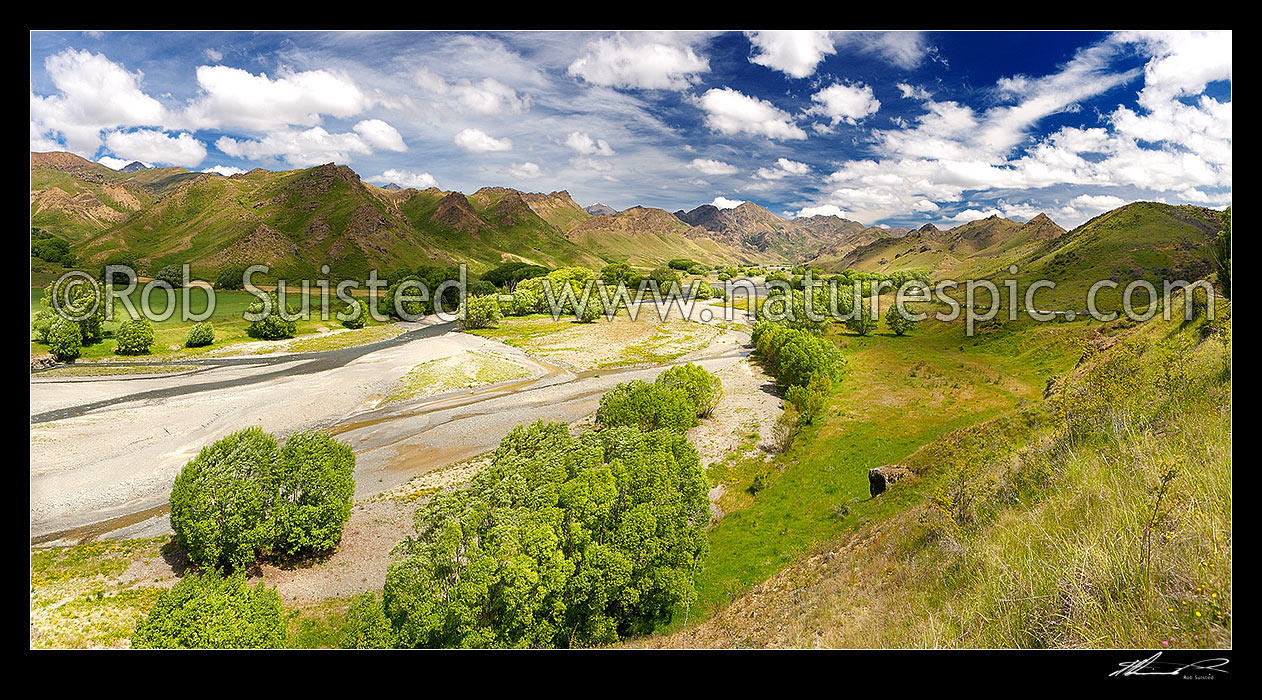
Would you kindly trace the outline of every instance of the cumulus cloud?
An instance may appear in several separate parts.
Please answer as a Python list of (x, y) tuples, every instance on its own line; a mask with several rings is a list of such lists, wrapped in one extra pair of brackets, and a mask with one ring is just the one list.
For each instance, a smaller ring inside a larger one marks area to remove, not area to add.
[(736, 200), (730, 199), (717, 195), (711, 203), (714, 206), (720, 209), (728, 209), (737, 207), (744, 203), (744, 200)]
[(405, 188), (425, 189), (439, 186), (436, 180), (430, 173), (415, 170), (389, 169), (376, 177), (368, 178), (370, 182), (386, 184), (393, 183)]
[(294, 126), (312, 126), (321, 124), (325, 115), (343, 119), (357, 115), (372, 107), (373, 101), (349, 76), (326, 70), (296, 71), (282, 70), (274, 80), (264, 73), (256, 75), (241, 69), (224, 66), (199, 66), (196, 71), (196, 80), (201, 93), (187, 108), (181, 120), (193, 129), (236, 127), (259, 131), (275, 131)]
[(103, 54), (67, 49), (44, 60), (45, 73), (57, 89), (57, 94), (46, 97), (31, 94), (32, 149), (38, 144), (45, 150), (60, 137), (67, 149), (85, 157), (93, 156), (102, 143), (101, 130), (121, 127), (161, 125), (170, 117), (163, 105), (142, 91), (141, 84), (143, 73), (130, 71), (106, 58)]
[(521, 164), (511, 164), (508, 170), (511, 176), (523, 179), (533, 179), (544, 175), (542, 168), (537, 164), (533, 162), (525, 162)]
[(594, 140), (586, 133), (576, 131), (569, 134), (565, 142), (567, 146), (580, 155), (588, 155), (611, 156), (615, 155), (615, 151), (610, 146), (604, 139), (598, 139)]
[(747, 134), (764, 136), (771, 139), (792, 140), (806, 139), (806, 133), (794, 123), (791, 116), (768, 101), (746, 95), (736, 90), (725, 87), (711, 89), (699, 98), (699, 104), (706, 114), (705, 123), (710, 129), (723, 134)]
[(707, 175), (728, 175), (738, 173), (738, 168), (723, 161), (709, 159), (697, 158), (690, 161), (687, 167)]
[(376, 149), (399, 152), (406, 151), (407, 147), (401, 135), (394, 127), (379, 119), (362, 120), (354, 125), (353, 130), (360, 135), (369, 147)]
[(567, 73), (595, 85), (622, 88), (683, 90), (695, 83), (699, 74), (709, 71), (709, 61), (673, 34), (618, 34), (589, 42), (584, 48), (582, 54), (569, 65)]
[(478, 129), (472, 128), (466, 128), (455, 135), (454, 142), (460, 148), (471, 153), (480, 153), (512, 150), (512, 141), (507, 138), (497, 139)]
[(750, 62), (776, 70), (794, 78), (804, 78), (812, 75), (825, 56), (835, 53), (834, 43), (829, 31), (758, 31), (745, 33), (756, 53), (749, 58)]
[(105, 145), (110, 151), (129, 162), (134, 160), (193, 168), (198, 165), (205, 159), (207, 152), (205, 145), (188, 133), (181, 133), (175, 136), (159, 130), (145, 129), (138, 129), (133, 131), (114, 131), (106, 134)]
[(811, 98), (815, 105), (806, 112), (830, 118), (830, 125), (834, 126), (843, 121), (852, 125), (866, 117), (877, 112), (880, 108), (880, 101), (876, 99), (870, 86), (861, 83), (853, 85), (834, 84), (813, 94)]
[(779, 158), (775, 167), (769, 168), (764, 167), (757, 170), (753, 175), (757, 178), (767, 180), (778, 180), (791, 175), (805, 175), (811, 170), (807, 164), (783, 158)]

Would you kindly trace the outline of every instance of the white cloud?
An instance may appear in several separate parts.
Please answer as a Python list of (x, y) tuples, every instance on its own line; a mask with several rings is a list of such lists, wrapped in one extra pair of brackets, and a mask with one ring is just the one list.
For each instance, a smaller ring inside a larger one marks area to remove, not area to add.
[(463, 112), (489, 116), (494, 115), (519, 114), (529, 109), (531, 101), (528, 95), (519, 95), (516, 90), (494, 78), (488, 77), (476, 82), (466, 79), (449, 82), (444, 78), (425, 67), (421, 67), (413, 74), (414, 82), (435, 96), (449, 96), (454, 100), (454, 104)]
[(223, 54), (218, 50), (211, 48), (205, 48), (203, 54), (210, 62), (218, 62), (222, 60)]
[(594, 158), (576, 156), (569, 160), (570, 166), (578, 170), (589, 170), (599, 172), (609, 172), (614, 168), (613, 164), (607, 161)]
[(807, 164), (783, 158), (778, 158), (775, 168), (760, 168), (754, 174), (756, 178), (767, 180), (778, 180), (791, 175), (805, 175), (811, 170)]
[(750, 62), (782, 72), (794, 78), (804, 78), (813, 74), (818, 64), (828, 55), (835, 53), (834, 43), (829, 31), (757, 31), (745, 33), (756, 52), (749, 58)]
[(129, 164), (134, 161), (114, 157), (106, 155), (97, 158), (97, 162), (115, 170), (120, 170)]
[(859, 31), (833, 33), (838, 42), (866, 53), (874, 53), (900, 68), (911, 69), (919, 65), (925, 57), (934, 53), (933, 49), (927, 46), (921, 33), (913, 31), (879, 32)]
[(820, 206), (806, 207), (798, 211), (796, 217), (826, 216), (835, 216), (841, 218), (847, 218), (847, 213), (835, 205), (822, 205)]
[(580, 155), (588, 155), (611, 156), (616, 154), (605, 139), (598, 139), (594, 140), (586, 133), (576, 131), (569, 134), (566, 140), (566, 145)]
[(59, 92), (55, 96), (43, 97), (30, 94), (32, 131), (40, 139), (39, 145), (46, 146), (57, 141), (48, 134), (59, 134), (67, 149), (85, 157), (93, 156), (102, 143), (101, 133), (103, 129), (136, 126), (160, 126), (168, 117), (167, 110), (155, 99), (144, 93), (140, 87), (144, 73), (129, 71), (100, 54), (68, 49), (44, 59), (45, 72)]
[(539, 165), (533, 162), (525, 162), (519, 165), (514, 163), (510, 165), (509, 170), (510, 175), (518, 178), (527, 179), (531, 179), (539, 177), (545, 174)]
[(801, 140), (806, 138), (806, 133), (794, 123), (790, 115), (767, 101), (745, 95), (733, 89), (724, 87), (708, 90), (699, 100), (700, 107), (706, 112), (705, 124), (713, 130), (728, 135), (741, 133), (765, 136), (772, 139)]
[(733, 200), (717, 195), (711, 204), (720, 209), (728, 209), (737, 207), (746, 202), (742, 200)]
[(438, 186), (436, 179), (429, 173), (415, 170), (389, 169), (377, 176), (369, 178), (370, 182), (386, 184), (393, 183), (405, 188), (425, 189)]
[(707, 175), (726, 175), (738, 173), (738, 168), (723, 161), (709, 159), (695, 158), (686, 166)]
[(240, 69), (226, 66), (199, 66), (196, 71), (196, 80), (202, 92), (189, 106), (181, 119), (193, 129), (236, 127), (267, 132), (280, 130), (293, 126), (314, 126), (322, 123), (324, 114), (341, 119), (362, 113), (372, 106), (373, 100), (347, 76), (325, 70), (299, 71), (283, 70), (274, 81), (264, 73), (256, 75)]
[(191, 168), (197, 166), (205, 159), (207, 152), (205, 145), (188, 133), (181, 133), (176, 136), (172, 136), (160, 130), (138, 129), (130, 132), (118, 131), (109, 132), (105, 139), (105, 145), (112, 153), (129, 161), (136, 160)]
[(834, 126), (840, 122), (852, 124), (878, 111), (881, 103), (875, 97), (871, 87), (861, 83), (856, 85), (834, 84), (813, 94), (811, 100), (817, 104), (806, 111), (810, 114), (816, 114), (828, 117)]
[(246, 172), (244, 169), (231, 166), (217, 165), (202, 170), (202, 172), (216, 173), (227, 177), (232, 175), (239, 174)]
[(932, 96), (928, 90), (920, 86), (915, 86), (905, 83), (899, 83), (895, 86), (900, 90), (902, 97), (906, 99), (931, 100)]
[(258, 140), (239, 140), (224, 136), (217, 140), (215, 144), (218, 149), (231, 157), (253, 159), (277, 158), (297, 167), (305, 167), (332, 162), (350, 163), (354, 154), (372, 154), (372, 147), (357, 133), (330, 133), (320, 126), (306, 130), (286, 130), (273, 132)]
[(407, 147), (401, 135), (394, 127), (379, 119), (362, 120), (353, 126), (353, 130), (360, 135), (369, 146), (375, 149), (399, 152), (407, 151)]
[(479, 153), (511, 150), (512, 146), (511, 140), (507, 138), (497, 139), (478, 129), (472, 128), (466, 128), (455, 135), (454, 142), (460, 148), (471, 153)]
[(584, 47), (582, 55), (569, 65), (568, 73), (596, 85), (623, 88), (683, 90), (697, 81), (697, 74), (709, 71), (709, 60), (696, 54), (691, 46), (681, 43), (677, 34), (619, 34), (591, 41)]

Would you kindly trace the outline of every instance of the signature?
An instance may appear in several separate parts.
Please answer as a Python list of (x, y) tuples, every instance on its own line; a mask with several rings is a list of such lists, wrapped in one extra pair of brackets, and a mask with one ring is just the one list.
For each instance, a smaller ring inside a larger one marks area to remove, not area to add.
[(1158, 652), (1150, 657), (1133, 661), (1121, 662), (1117, 670), (1111, 673), (1109, 677), (1122, 676), (1178, 676), (1183, 675), (1185, 671), (1207, 671), (1217, 673), (1227, 673), (1225, 667), (1229, 660), (1221, 657), (1205, 659), (1200, 661), (1183, 664), (1163, 661), (1159, 661), (1163, 652)]

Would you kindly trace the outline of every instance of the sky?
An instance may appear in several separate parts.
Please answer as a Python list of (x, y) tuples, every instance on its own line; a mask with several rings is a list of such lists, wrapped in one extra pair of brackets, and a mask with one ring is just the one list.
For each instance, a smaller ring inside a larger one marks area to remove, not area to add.
[(350, 166), (367, 182), (470, 192), (487, 185), (541, 192), (567, 189), (578, 203), (689, 209), (705, 203), (727, 208), (751, 200), (784, 217), (835, 214), (870, 225), (947, 227), (996, 214), (1023, 222), (1043, 211), (1067, 229), (1132, 200), (1222, 207), (1231, 203), (1231, 32), (873, 32), (849, 31), (634, 32), (47, 32), (31, 32), (31, 151), (67, 150), (117, 169), (130, 161), (230, 174), (255, 168), (292, 169), (333, 162)]

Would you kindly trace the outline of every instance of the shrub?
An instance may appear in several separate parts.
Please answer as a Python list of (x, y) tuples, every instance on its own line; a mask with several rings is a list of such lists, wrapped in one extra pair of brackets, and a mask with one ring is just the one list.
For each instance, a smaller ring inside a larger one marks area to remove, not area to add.
[[(387, 291), (384, 297), (387, 303), (387, 308), (383, 311), (388, 315), (405, 320), (414, 320), (422, 316), (430, 310), (433, 302), (432, 295), (436, 289), (436, 285), (432, 286), (425, 283), (425, 294), (422, 294), (422, 288), (412, 283), (405, 288), (402, 283), (414, 280), (424, 283), (420, 278), (414, 275), (408, 275), (395, 282)], [(425, 300), (420, 299), (425, 296)]]
[(65, 362), (76, 360), (82, 353), (82, 337), (79, 324), (65, 319), (58, 318), (53, 321), (48, 334), (48, 343), (50, 351), (57, 360)]
[[(351, 303), (346, 304), (339, 315), (342, 326), (349, 329), (357, 329), (365, 327), (369, 316), (369, 310), (367, 305), (362, 299), (353, 299)], [(356, 314), (351, 317), (350, 314)]]
[(672, 269), (683, 271), (689, 270), (691, 268), (699, 266), (699, 264), (684, 258), (677, 258), (669, 260), (666, 266)]
[(654, 269), (650, 274), (649, 278), (657, 283), (658, 291), (659, 296), (664, 296), (674, 291), (679, 292), (680, 275), (674, 269), (667, 267)]
[(691, 297), (700, 300), (709, 299), (716, 296), (716, 292), (713, 286), (704, 280), (696, 280), (690, 286), (689, 293)]
[(213, 571), (200, 574), (188, 574), (171, 588), (161, 594), (146, 618), (139, 623), (131, 638), (132, 648), (166, 649), (277, 648), (284, 646), (286, 634), (281, 599), (275, 589), (267, 589), (261, 581), (256, 587), (250, 587), (244, 575), (222, 577)]
[(250, 427), (231, 434), (202, 449), (197, 457), (185, 465), (175, 480), (170, 499), (170, 520), (178, 542), (193, 562), (204, 568), (224, 567), (238, 569), (252, 563), (260, 550), (268, 546), (272, 538), (268, 509), (274, 487), (266, 483), (268, 476), (276, 472), (279, 452), (275, 438), (258, 427)]
[(709, 269), (701, 265), (698, 264), (690, 266), (687, 270), (687, 273), (691, 275), (706, 275), (709, 273)]
[(137, 319), (131, 319), (122, 323), (114, 335), (117, 342), (116, 353), (126, 355), (135, 355), (148, 353), (154, 339), (154, 333), (153, 326), (147, 318), (142, 317)]
[(777, 378), (780, 385), (785, 388), (795, 385), (806, 386), (817, 374), (834, 380), (839, 379), (845, 363), (839, 350), (828, 340), (804, 331), (767, 321), (758, 321), (753, 330), (752, 337), (755, 347), (770, 370)]
[(467, 488), (437, 494), (416, 513), (416, 536), (401, 546), (403, 559), (391, 565), (386, 577), (383, 606), (403, 647), (581, 647), (612, 643), (632, 635), (643, 634), (668, 621), (692, 592), (692, 573), (707, 550), (705, 528), (710, 520), (707, 483), (694, 448), (684, 436), (666, 431), (644, 432), (626, 426), (570, 437), (567, 425), (537, 423), (516, 428), (502, 440), (489, 465), (476, 474)]
[(914, 328), (918, 321), (914, 318), (912, 318), (910, 312), (905, 317), (897, 308), (893, 308), (886, 312), (885, 318), (887, 327), (898, 336), (902, 336)]
[(596, 415), (596, 421), (603, 428), (622, 426), (633, 426), (645, 431), (664, 429), (682, 432), (698, 424), (695, 404), (683, 390), (676, 387), (652, 384), (638, 379), (618, 385), (602, 397)]
[(790, 449), (796, 434), (797, 426), (800, 422), (800, 418), (792, 405), (787, 405), (782, 414), (778, 416), (773, 426), (772, 447), (778, 452), (782, 453)]
[(855, 313), (852, 318), (845, 321), (845, 326), (853, 332), (861, 336), (868, 336), (878, 328), (879, 319), (873, 316), (870, 303), (865, 299), (859, 306), (859, 313)]
[(307, 431), (291, 435), (280, 450), (274, 472), (266, 478), (269, 486), (274, 484), (276, 492), (270, 513), (273, 551), (292, 555), (301, 551), (321, 552), (333, 548), (339, 541), (353, 504), (355, 455), (348, 445), (320, 431)]
[(658, 375), (655, 383), (662, 387), (679, 389), (687, 396), (694, 407), (697, 417), (708, 416), (724, 395), (720, 379), (700, 366), (689, 363), (669, 368)]
[(167, 283), (173, 288), (181, 288), (183, 285), (183, 274), (181, 265), (170, 264), (163, 267), (155, 273), (154, 279)]
[(784, 397), (796, 410), (801, 421), (808, 424), (812, 423), (822, 412), (832, 391), (832, 381), (830, 377), (825, 375), (814, 375), (806, 386), (790, 386), (785, 392)]
[(470, 297), (466, 301), (464, 317), (461, 323), (463, 329), (475, 329), (495, 327), (503, 317), (499, 307), (497, 296)]
[(49, 334), (53, 326), (58, 319), (55, 313), (46, 309), (42, 309), (36, 312), (32, 318), (32, 336), (35, 341), (42, 343), (48, 343), (49, 339)]
[(606, 284), (615, 286), (619, 283), (624, 284), (627, 288), (632, 288), (639, 284), (642, 277), (640, 273), (633, 267), (629, 264), (624, 262), (611, 263), (602, 268), (600, 275), (600, 279)]
[(338, 644), (341, 649), (387, 649), (395, 646), (395, 635), (389, 621), (385, 616), (381, 603), (374, 592), (366, 592), (353, 597), (338, 635)]
[(185, 347), (202, 347), (210, 345), (214, 342), (215, 334), (213, 324), (209, 321), (194, 323), (186, 338)]
[(238, 290), (243, 289), (244, 284), (243, 280), (246, 268), (246, 266), (238, 265), (231, 265), (221, 269), (217, 276), (214, 284), (214, 288), (220, 290)]
[[(287, 320), (280, 315), (279, 295), (274, 290), (270, 295), (270, 313), (257, 320), (249, 322), (246, 331), (248, 336), (259, 339), (272, 340), (291, 338), (296, 334), (297, 324), (296, 320)], [(261, 314), (264, 310), (263, 300), (257, 300), (248, 307), (247, 311), (252, 314)], [(297, 313), (297, 309), (287, 304), (287, 311), (291, 316)]]
[(604, 314), (604, 306), (597, 291), (593, 290), (588, 299), (586, 304), (576, 307), (575, 312), (578, 321), (586, 323), (595, 321)]

